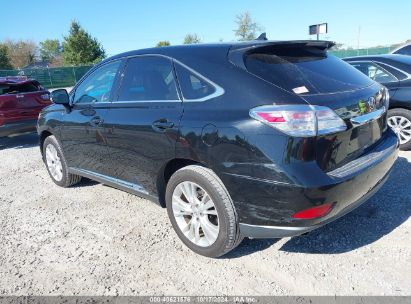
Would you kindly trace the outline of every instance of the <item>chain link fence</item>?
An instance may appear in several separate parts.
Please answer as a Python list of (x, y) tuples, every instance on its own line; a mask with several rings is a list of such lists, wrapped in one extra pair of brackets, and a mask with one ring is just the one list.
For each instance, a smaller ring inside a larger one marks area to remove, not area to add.
[(48, 68), (23, 69), (21, 70), (0, 70), (0, 77), (11, 76), (26, 76), (29, 78), (35, 79), (41, 83), (45, 87), (49, 89), (54, 88), (70, 87), (75, 85), (75, 83), (93, 66), (79, 66), (77, 67), (70, 67)]
[(394, 49), (390, 47), (380, 47), (378, 48), (372, 48), (352, 49), (346, 49), (340, 50), (330, 51), (330, 53), (336, 56), (341, 58), (348, 57), (360, 56), (371, 55), (378, 55), (391, 53), (390, 52)]
[[(45, 87), (49, 89), (54, 88), (70, 87), (75, 85), (75, 83), (93, 66), (79, 66), (75, 67), (44, 68), (42, 68), (15, 70), (0, 70), (0, 77), (23, 75), (37, 80)], [(386, 54), (392, 51), (392, 48), (388, 47), (382, 47), (378, 48), (349, 49), (330, 51), (333, 55), (341, 58), (348, 57), (368, 55), (373, 55)]]

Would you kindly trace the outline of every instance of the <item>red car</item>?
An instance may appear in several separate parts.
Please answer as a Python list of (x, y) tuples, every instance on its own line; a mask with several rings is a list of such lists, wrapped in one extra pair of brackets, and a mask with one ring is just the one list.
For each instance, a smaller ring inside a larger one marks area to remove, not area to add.
[(15, 76), (11, 77), (0, 77), (0, 137), (19, 134), (28, 132), (35, 131), (39, 112), (45, 107), (51, 104), (50, 97), (50, 93), (42, 87), (38, 81), (19, 76)]

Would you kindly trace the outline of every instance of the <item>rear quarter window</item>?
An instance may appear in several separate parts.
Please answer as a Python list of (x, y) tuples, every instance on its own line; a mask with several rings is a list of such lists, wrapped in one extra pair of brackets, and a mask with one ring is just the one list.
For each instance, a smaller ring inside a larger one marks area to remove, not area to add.
[(315, 48), (291, 47), (265, 47), (246, 54), (245, 59), (245, 64), (248, 71), (253, 74), (285, 90), (299, 94), (319, 94), (348, 91), (368, 86), (373, 83), (370, 79), (345, 62), (328, 53)]

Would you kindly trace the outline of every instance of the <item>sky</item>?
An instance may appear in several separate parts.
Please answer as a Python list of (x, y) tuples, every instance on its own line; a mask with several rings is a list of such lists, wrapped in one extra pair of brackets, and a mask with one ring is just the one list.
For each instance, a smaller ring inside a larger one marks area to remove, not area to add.
[[(405, 42), (407, 39), (411, 39), (411, 30), (409, 15), (411, 11), (411, 1), (407, 0), (341, 0), (337, 1), (303, 0), (232, 0), (167, 0), (99, 0), (38, 0), (30, 2), (30, 5), (23, 5), (21, 1), (11, 1), (3, 0), (0, 33), (0, 41), (6, 39), (30, 39), (37, 42), (47, 39), (62, 39), (68, 33), (70, 21), (76, 19), (94, 37), (101, 42), (109, 56), (126, 51), (154, 46), (158, 41), (167, 40), (174, 44), (181, 44), (187, 33), (195, 33), (205, 42), (234, 41), (235, 16), (245, 11), (250, 12), (252, 17), (260, 26), (270, 40), (316, 39), (308, 34), (308, 26), (314, 24), (328, 22), (328, 34), (323, 34), (321, 38), (331, 40), (356, 48), (359, 40), (360, 47), (367, 47)], [(26, 9), (21, 9), (22, 4)]]

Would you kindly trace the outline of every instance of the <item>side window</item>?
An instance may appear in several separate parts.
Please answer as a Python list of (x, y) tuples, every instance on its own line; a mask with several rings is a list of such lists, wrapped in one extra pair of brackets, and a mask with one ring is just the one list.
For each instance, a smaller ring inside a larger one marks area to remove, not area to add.
[(39, 91), (39, 88), (37, 84), (32, 82), (27, 82), (16, 86), (16, 90), (20, 93), (26, 93)]
[(171, 60), (166, 58), (153, 56), (144, 56), (142, 57), (135, 57), (128, 60), (119, 92), (118, 101), (134, 101), (167, 100), (178, 100), (178, 98)]
[(39, 91), (39, 86), (36, 85), (36, 83), (28, 82), (27, 83), (8, 85), (0, 85), (0, 95), (7, 94), (13, 94), (26, 93)]
[(404, 47), (396, 51), (395, 54), (410, 55), (411, 55), (411, 45), (407, 45), (409, 46), (404, 46)]
[(0, 95), (7, 94), (13, 94), (13, 87), (9, 85), (0, 85)]
[(110, 96), (112, 87), (117, 73), (121, 63), (121, 59), (113, 62), (106, 64), (100, 67), (91, 73), (76, 89), (74, 96), (74, 103), (83, 103), (102, 102), (106, 102), (110, 101)]
[(216, 88), (189, 70), (177, 63), (175, 66), (177, 75), (182, 92), (184, 98), (189, 100), (192, 99), (198, 99), (203, 98), (212, 94), (216, 91)]
[(372, 79), (380, 83), (385, 83), (397, 81), (397, 79), (392, 75), (380, 67), (370, 62), (363, 62), (359, 63), (352, 63), (353, 66), (366, 75)]

